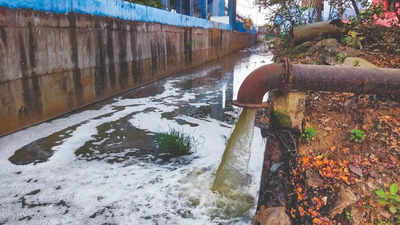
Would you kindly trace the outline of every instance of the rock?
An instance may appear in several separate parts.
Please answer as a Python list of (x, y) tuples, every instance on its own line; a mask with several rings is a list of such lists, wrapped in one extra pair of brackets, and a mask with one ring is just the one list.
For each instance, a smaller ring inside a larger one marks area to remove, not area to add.
[(321, 57), (321, 61), (326, 64), (333, 65), (337, 65), (339, 56), (354, 57), (361, 55), (361, 51), (358, 50), (353, 48), (346, 47), (339, 43), (336, 39), (332, 38), (328, 38), (320, 41), (315, 44), (314, 46), (309, 49), (308, 53), (311, 54), (318, 53)]
[(294, 52), (297, 53), (301, 53), (306, 52), (309, 48), (313, 46), (313, 43), (309, 41), (307, 41), (303, 43), (299, 45), (298, 45), (294, 48)]
[(312, 52), (321, 51), (319, 50), (323, 49), (328, 52), (333, 52), (337, 53), (342, 51), (339, 49), (342, 45), (339, 43), (338, 43), (336, 39), (332, 38), (328, 38), (320, 41), (315, 44), (310, 50)]
[(357, 202), (358, 201), (358, 197), (348, 188), (341, 186), (340, 189), (338, 196), (338, 198), (333, 209), (330, 211), (330, 215), (332, 218), (339, 214), (341, 214), (345, 208)]
[(318, 174), (312, 172), (308, 170), (306, 172), (306, 181), (307, 185), (311, 187), (316, 188), (320, 187), (324, 185), (323, 181)]
[(291, 222), (289, 217), (286, 213), (286, 208), (284, 207), (276, 207), (266, 208), (266, 209), (262, 207), (257, 213), (255, 220), (261, 225), (291, 225)]
[(339, 43), (338, 43), (336, 39), (332, 38), (328, 38), (320, 41), (315, 44), (310, 50), (311, 54), (316, 52), (321, 56), (322, 62), (326, 64), (333, 65), (337, 64), (337, 56), (342, 52), (341, 47), (343, 46)]
[(377, 66), (362, 58), (356, 57), (347, 57), (344, 61), (342, 65), (345, 66), (355, 67), (368, 68), (377, 68)]

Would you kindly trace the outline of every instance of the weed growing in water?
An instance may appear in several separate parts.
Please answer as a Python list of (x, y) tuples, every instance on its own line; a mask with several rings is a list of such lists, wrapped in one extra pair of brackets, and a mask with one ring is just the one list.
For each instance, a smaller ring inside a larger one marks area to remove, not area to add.
[(352, 131), (351, 129), (350, 140), (351, 140), (357, 143), (361, 143), (365, 138), (365, 134), (364, 131), (357, 129), (353, 129)]
[(306, 128), (302, 134), (302, 137), (308, 142), (306, 143), (310, 143), (313, 139), (314, 140), (317, 134), (314, 128), (310, 127), (308, 128)]
[(192, 153), (192, 148), (194, 147), (194, 143), (196, 142), (195, 138), (192, 137), (188, 135), (186, 135), (182, 132), (175, 129), (171, 129), (167, 132), (161, 133), (156, 134), (156, 143), (161, 151), (169, 153), (174, 155), (177, 156), (187, 155)]

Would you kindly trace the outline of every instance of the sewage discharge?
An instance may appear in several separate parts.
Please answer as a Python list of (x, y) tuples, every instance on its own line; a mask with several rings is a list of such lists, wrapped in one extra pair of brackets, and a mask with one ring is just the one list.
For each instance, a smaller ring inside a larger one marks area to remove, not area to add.
[(248, 166), (251, 154), (251, 142), (253, 138), (256, 109), (243, 109), (241, 114), (232, 134), (228, 141), (212, 187), (212, 190), (219, 193), (230, 200), (236, 201), (235, 207), (238, 207), (234, 210), (239, 214), (242, 214), (248, 211), (254, 204), (254, 200), (247, 192), (252, 179), (248, 173)]

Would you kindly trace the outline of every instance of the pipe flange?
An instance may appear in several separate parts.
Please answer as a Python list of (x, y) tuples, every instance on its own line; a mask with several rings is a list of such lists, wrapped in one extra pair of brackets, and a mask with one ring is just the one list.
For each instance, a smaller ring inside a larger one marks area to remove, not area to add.
[(293, 73), (293, 68), (292, 64), (288, 58), (285, 58), (281, 61), (283, 69), (282, 72), (281, 77), (282, 91), (284, 92), (288, 92), (290, 91), (292, 87)]
[(232, 102), (232, 105), (244, 108), (256, 109), (263, 108), (268, 108), (269, 104), (268, 102), (263, 102), (259, 104), (249, 103), (241, 103), (235, 100), (235, 101)]

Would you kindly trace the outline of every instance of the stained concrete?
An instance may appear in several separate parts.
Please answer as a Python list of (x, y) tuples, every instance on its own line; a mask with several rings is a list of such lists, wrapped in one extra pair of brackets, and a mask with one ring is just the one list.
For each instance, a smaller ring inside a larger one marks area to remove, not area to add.
[(79, 14), (57, 14), (28, 10), (18, 10), (0, 7), (0, 116), (2, 120), (0, 128), (0, 136), (58, 116), (71, 111), (161, 78), (199, 65), (226, 55), (254, 44), (257, 37), (253, 34), (211, 29), (180, 27), (162, 24), (127, 21), (112, 18)]

